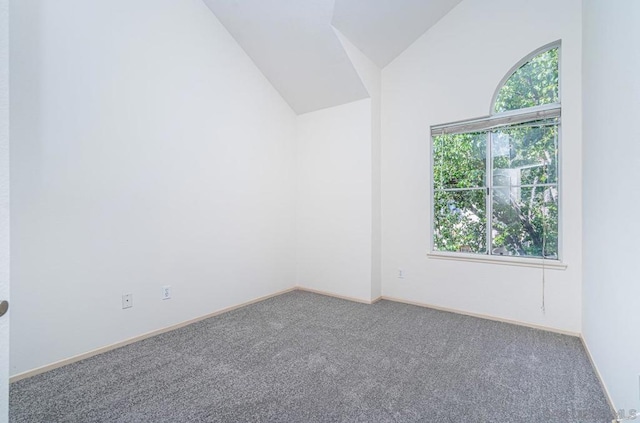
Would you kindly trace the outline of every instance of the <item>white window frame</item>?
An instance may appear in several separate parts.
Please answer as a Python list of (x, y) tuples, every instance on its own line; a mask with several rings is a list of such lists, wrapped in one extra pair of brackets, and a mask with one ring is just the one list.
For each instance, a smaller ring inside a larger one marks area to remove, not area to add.
[[(561, 112), (561, 41), (556, 41), (539, 48), (527, 55), (509, 70), (498, 85), (491, 100), (489, 116), (430, 126), (430, 155), (431, 159), (430, 184), (430, 211), (429, 258), (487, 263), (494, 263), (515, 266), (538, 267), (563, 270), (568, 266), (562, 262), (563, 241), (562, 218), (563, 209), (562, 204), (562, 186), (563, 182), (562, 171), (562, 135)], [(434, 148), (434, 135), (453, 133), (462, 133), (487, 131), (485, 183), (484, 188), (493, 194), (493, 185), (492, 170), (493, 161), (491, 139), (491, 130), (496, 128), (505, 127), (521, 122), (554, 117), (558, 117), (558, 142), (557, 171), (558, 175), (556, 184), (558, 191), (558, 244), (557, 258), (491, 255), (492, 237), (492, 205), (491, 196), (487, 194), (486, 207), (487, 228), (486, 232), (487, 254), (458, 252), (438, 251), (434, 249), (435, 218), (434, 211), (434, 167), (435, 159), (433, 154)], [(558, 103), (544, 105), (498, 113), (494, 113), (496, 101), (501, 89), (513, 74), (521, 67), (540, 54), (558, 48)]]

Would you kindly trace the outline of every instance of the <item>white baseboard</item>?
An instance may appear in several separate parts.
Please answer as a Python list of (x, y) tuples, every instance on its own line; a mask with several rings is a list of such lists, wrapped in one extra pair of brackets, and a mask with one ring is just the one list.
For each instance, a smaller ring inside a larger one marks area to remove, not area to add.
[(275, 293), (256, 298), (246, 302), (225, 308), (216, 311), (202, 316), (149, 332), (112, 344), (108, 345), (77, 355), (64, 359), (24, 372), (14, 375), (10, 377), (10, 383), (34, 376), (64, 366), (131, 344), (160, 334), (184, 327), (197, 322), (229, 312), (248, 305), (263, 301), (270, 298), (295, 290), (297, 288), (293, 287), (288, 289), (282, 290)]
[(597, 366), (594, 360), (590, 350), (586, 341), (582, 335), (580, 335), (580, 339), (585, 350), (592, 367), (594, 369), (599, 382), (602, 389), (613, 414), (617, 416), (617, 408), (616, 408), (611, 395)]
[(352, 297), (338, 295), (329, 292), (316, 290), (303, 287), (296, 286), (291, 288), (283, 290), (242, 303), (232, 306), (189, 320), (140, 335), (112, 344), (107, 345), (96, 349), (61, 360), (24, 372), (11, 376), (10, 381), (11, 383), (53, 370), (121, 347), (164, 333), (181, 328), (200, 321), (252, 304), (295, 290), (305, 291), (355, 302), (367, 304), (372, 304), (380, 300), (380, 297), (370, 301)]
[[(469, 312), (391, 297), (383, 296), (370, 300), (346, 296), (324, 291), (298, 286), (283, 290), (232, 306), (186, 321), (137, 336), (84, 353), (33, 369), (10, 377), (11, 383), (43, 373), (106, 352), (170, 331), (243, 307), (252, 304), (289, 292), (296, 290), (304, 291), (369, 305), (382, 300), (386, 300), (469, 316), (523, 326), (582, 338), (581, 334), (528, 323)], [(611, 405), (613, 404), (610, 396), (603, 383), (603, 388)], [(601, 383), (602, 379), (595, 364), (591, 361)], [(592, 359), (585, 342), (582, 340), (590, 359)]]
[(296, 286), (295, 289), (297, 290), (309, 292), (341, 299), (364, 304), (373, 304), (377, 302), (383, 298), (380, 297), (370, 300), (353, 297), (341, 295), (326, 291), (318, 290), (301, 286)]
[(417, 302), (383, 295), (380, 299), (391, 301), (412, 305), (429, 308), (441, 311), (449, 312), (483, 319), (517, 325), (545, 331), (552, 332), (575, 337), (580, 337), (580, 334), (576, 332), (567, 331), (551, 327), (544, 326), (521, 321), (508, 319), (482, 314), (463, 311), (461, 310), (438, 306), (425, 303)]

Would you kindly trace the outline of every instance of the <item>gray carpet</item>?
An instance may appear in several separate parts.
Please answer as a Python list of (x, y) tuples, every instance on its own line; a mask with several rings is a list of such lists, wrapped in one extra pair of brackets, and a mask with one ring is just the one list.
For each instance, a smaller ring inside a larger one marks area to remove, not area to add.
[(436, 422), (553, 422), (610, 423), (613, 417), (585, 353), (578, 338), (387, 301), (366, 305), (299, 291), (294, 291), (10, 385), (10, 422)]

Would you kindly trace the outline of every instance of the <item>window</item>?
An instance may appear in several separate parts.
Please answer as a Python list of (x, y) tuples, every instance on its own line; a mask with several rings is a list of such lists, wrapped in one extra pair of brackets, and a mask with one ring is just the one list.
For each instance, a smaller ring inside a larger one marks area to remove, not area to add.
[(559, 254), (559, 128), (561, 115), (558, 60), (559, 43), (538, 50), (521, 62), (498, 88), (492, 103), (492, 115), (482, 118), (431, 127), (432, 153), (432, 251), (437, 252), (463, 253), (480, 255), (534, 257), (558, 260)]

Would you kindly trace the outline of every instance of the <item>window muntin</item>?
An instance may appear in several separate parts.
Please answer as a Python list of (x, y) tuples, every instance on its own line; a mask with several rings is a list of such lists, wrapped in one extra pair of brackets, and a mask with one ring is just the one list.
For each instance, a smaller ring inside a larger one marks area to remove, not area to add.
[(515, 71), (498, 90), (493, 108), (497, 113), (488, 117), (432, 127), (433, 188), (432, 250), (440, 252), (451, 252), (559, 259), (559, 135), (560, 113), (558, 78), (558, 46), (553, 46), (532, 57)]

